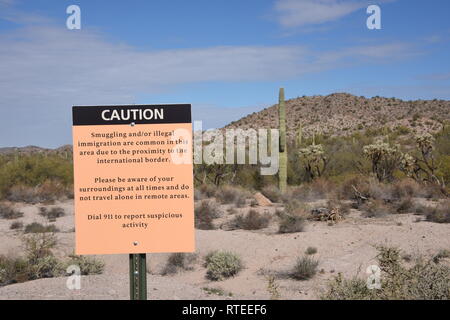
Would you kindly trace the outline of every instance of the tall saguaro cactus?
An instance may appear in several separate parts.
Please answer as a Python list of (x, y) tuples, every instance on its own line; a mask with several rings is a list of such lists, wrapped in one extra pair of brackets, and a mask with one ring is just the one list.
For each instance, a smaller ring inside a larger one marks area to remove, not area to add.
[(299, 148), (300, 148), (302, 144), (303, 133), (302, 124), (300, 123), (298, 130), (297, 128), (296, 147)]
[(279, 180), (279, 188), (282, 193), (286, 192), (287, 186), (287, 159), (286, 136), (286, 116), (285, 103), (284, 88), (280, 88), (279, 93), (279, 102), (278, 106), (280, 139), (279, 148), (279, 174), (278, 172)]

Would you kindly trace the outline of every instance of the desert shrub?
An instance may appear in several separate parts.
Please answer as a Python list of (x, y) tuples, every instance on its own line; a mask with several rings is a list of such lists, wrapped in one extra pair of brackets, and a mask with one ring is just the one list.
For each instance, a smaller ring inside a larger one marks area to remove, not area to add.
[(286, 212), (287, 213), (294, 216), (301, 216), (306, 217), (309, 215), (310, 209), (308, 206), (298, 200), (294, 199), (291, 199), (286, 202), (284, 207)]
[(91, 275), (102, 274), (104, 269), (105, 263), (93, 257), (82, 256), (74, 255), (70, 255), (69, 260), (65, 262), (65, 268), (63, 269), (67, 269), (68, 266), (73, 265), (77, 265), (80, 269), (81, 275)]
[(6, 198), (11, 201), (16, 202), (20, 202), (31, 203), (33, 204), (39, 202), (39, 197), (37, 196), (36, 187), (29, 186), (23, 185), (16, 185), (11, 187), (9, 190)]
[(33, 222), (33, 223), (26, 225), (24, 231), (26, 233), (49, 233), (58, 232), (59, 230), (56, 226), (52, 225), (49, 225), (45, 226), (39, 223), (35, 222)]
[(407, 213), (412, 211), (414, 206), (414, 203), (410, 197), (406, 197), (400, 199), (393, 204), (394, 206), (395, 211), (398, 213)]
[(413, 197), (417, 196), (420, 192), (421, 186), (415, 181), (413, 179), (407, 178), (408, 179), (403, 179), (395, 182), (392, 189), (393, 195), (396, 198)]
[(8, 256), (0, 255), (0, 287), (3, 286), (15, 283), (23, 282), (28, 280), (27, 270), (28, 266), (27, 261), (20, 257), (12, 257)]
[(233, 186), (224, 186), (217, 190), (216, 195), (216, 199), (222, 203), (225, 204), (229, 204), (233, 203), (234, 204), (238, 207), (242, 207), (246, 205), (246, 200), (247, 192), (239, 188), (231, 187)]
[(291, 272), (292, 279), (293, 278), (297, 280), (307, 280), (313, 277), (317, 272), (317, 268), (319, 264), (320, 263), (316, 260), (308, 256), (305, 256), (298, 258), (296, 263)]
[(207, 198), (206, 194), (205, 194), (200, 190), (196, 188), (194, 191), (194, 200), (203, 200)]
[(7, 257), (0, 254), (0, 286), (8, 285), (14, 283), (18, 283), (43, 278), (62, 276), (66, 274), (66, 270), (69, 265), (79, 265), (82, 275), (94, 274), (98, 274), (102, 272), (104, 267), (103, 263), (93, 258), (77, 256), (71, 255), (69, 260), (65, 261), (61, 260), (54, 256), (52, 251), (57, 244), (57, 240), (54, 234), (48, 233), (38, 233), (26, 235), (22, 238), (25, 256), (23, 257)]
[(431, 260), (417, 259), (414, 265), (408, 268), (402, 265), (401, 260), (402, 253), (397, 248), (379, 247), (379, 252), (377, 257), (379, 266), (381, 270), (381, 288), (374, 290), (367, 289), (364, 281), (355, 278), (351, 280), (342, 279), (342, 274), (335, 278), (328, 284), (328, 288), (322, 299), (366, 299), (389, 300), (448, 300), (450, 297), (450, 267), (447, 265), (436, 263)]
[(360, 206), (364, 201), (371, 200), (382, 200), (388, 202), (394, 200), (393, 190), (392, 185), (380, 182), (373, 178), (359, 175), (351, 177), (347, 180), (343, 181), (338, 191), (338, 197), (341, 199), (346, 199), (356, 201)]
[(239, 256), (231, 252), (223, 251), (216, 251), (208, 254), (205, 258), (205, 265), (207, 269), (207, 278), (214, 281), (219, 281), (229, 277), (234, 276), (243, 268), (242, 262)]
[(325, 199), (329, 197), (329, 195), (333, 193), (336, 187), (334, 183), (327, 179), (323, 178), (318, 178), (309, 184), (309, 187), (310, 197), (312, 200), (317, 199)]
[(58, 243), (54, 234), (46, 233), (37, 234), (28, 236), (23, 239), (28, 267), (27, 270), (27, 280), (33, 280), (35, 279), (52, 277), (62, 275), (64, 272), (64, 268), (61, 262), (53, 255), (52, 250)]
[(312, 255), (317, 253), (317, 248), (315, 247), (308, 247), (305, 252), (308, 255)]
[(23, 223), (21, 222), (15, 221), (17, 222), (13, 222), (10, 226), (10, 229), (13, 230), (22, 229), (23, 227)]
[(272, 202), (276, 203), (281, 202), (282, 198), (282, 195), (280, 191), (276, 186), (272, 185), (264, 187), (261, 191), (261, 193)]
[(343, 202), (339, 200), (335, 199), (329, 199), (327, 202), (327, 207), (330, 211), (336, 209), (338, 210), (341, 215), (347, 215), (350, 211), (351, 205)]
[(197, 255), (195, 254), (177, 253), (172, 253), (168, 258), (165, 266), (162, 272), (163, 275), (173, 274), (177, 273), (182, 270), (193, 270), (193, 266), (197, 259)]
[(54, 221), (58, 218), (64, 216), (65, 216), (65, 211), (63, 208), (59, 207), (54, 207), (49, 210), (45, 207), (40, 207), (39, 212), (40, 215), (47, 218), (50, 221)]
[(371, 299), (373, 294), (374, 290), (368, 289), (366, 282), (362, 279), (356, 277), (349, 279), (345, 279), (340, 272), (337, 276), (329, 281), (327, 291), (320, 297), (324, 300), (364, 300)]
[(6, 219), (10, 220), (19, 218), (23, 217), (24, 214), (21, 212), (15, 209), (10, 205), (2, 204), (0, 204), (0, 218)]
[(256, 230), (266, 228), (269, 224), (271, 219), (270, 215), (266, 213), (262, 214), (255, 210), (250, 210), (247, 214), (243, 215), (239, 215), (235, 217), (235, 225), (239, 228), (246, 230)]
[[(16, 158), (6, 159), (4, 164), (0, 168), (0, 198), (8, 196), (13, 200), (21, 201), (25, 200), (34, 201), (33, 194), (44, 197), (48, 196), (52, 199), (57, 195), (62, 195), (68, 190), (73, 183), (73, 166), (70, 159), (66, 159), (58, 155), (52, 155), (34, 154), (32, 155), (22, 155)], [(21, 186), (26, 187), (37, 188), (34, 190), (25, 188), (22, 190), (16, 189), (11, 192), (11, 188), (15, 187), (18, 188)], [(26, 194), (21, 194), (24, 189)], [(20, 199), (24, 195), (24, 200)]]
[(195, 228), (203, 230), (211, 230), (216, 228), (213, 223), (213, 219), (220, 217), (220, 212), (219, 205), (213, 200), (204, 200), (195, 207)]
[(215, 196), (217, 189), (217, 187), (213, 185), (207, 184), (203, 184), (197, 189), (208, 198), (211, 198)]
[(362, 213), (363, 216), (367, 218), (382, 217), (389, 214), (393, 213), (393, 209), (389, 205), (385, 204), (383, 200), (372, 200), (365, 204), (361, 207)]
[(293, 215), (288, 213), (284, 211), (278, 211), (277, 214), (279, 218), (279, 228), (278, 232), (281, 233), (290, 233), (303, 232), (305, 227), (306, 221), (305, 217), (301, 215)]
[(441, 223), (450, 223), (450, 200), (445, 200), (437, 205), (436, 207), (432, 208), (429, 207), (429, 209), (425, 214), (427, 220), (432, 222)]

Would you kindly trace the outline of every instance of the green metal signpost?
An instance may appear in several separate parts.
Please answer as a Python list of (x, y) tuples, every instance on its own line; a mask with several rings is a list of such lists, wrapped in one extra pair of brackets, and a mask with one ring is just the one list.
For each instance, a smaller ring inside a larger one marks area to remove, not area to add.
[(147, 300), (147, 288), (146, 265), (146, 254), (129, 254), (130, 274), (130, 300)]

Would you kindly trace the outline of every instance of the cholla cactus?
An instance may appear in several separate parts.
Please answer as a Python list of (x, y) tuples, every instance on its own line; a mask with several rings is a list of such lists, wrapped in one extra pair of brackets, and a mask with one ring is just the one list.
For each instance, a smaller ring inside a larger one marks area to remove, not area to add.
[(412, 177), (414, 173), (416, 166), (416, 160), (410, 155), (406, 153), (403, 153), (400, 161), (400, 165), (403, 172), (404, 171), (407, 176)]
[(300, 160), (304, 167), (308, 179), (311, 180), (322, 175), (326, 168), (328, 162), (325, 154), (323, 146), (321, 144), (317, 145), (314, 144), (307, 147), (299, 149), (299, 154)]
[(415, 157), (407, 154), (403, 155), (401, 163), (401, 168), (405, 173), (408, 176), (419, 182), (432, 183), (439, 186), (444, 194), (446, 194), (445, 187), (445, 183), (443, 178), (437, 174), (438, 170), (438, 165), (437, 165), (433, 154), (434, 146), (434, 138), (430, 133), (426, 133), (416, 136), (416, 141), (419, 151), (419, 156)]
[(424, 133), (424, 134), (416, 136), (416, 142), (422, 154), (426, 155), (430, 155), (434, 148), (434, 143), (435, 139), (432, 135), (428, 133)]
[(363, 147), (363, 152), (366, 157), (370, 159), (372, 167), (372, 171), (375, 175), (379, 181), (389, 181), (393, 180), (393, 174), (396, 169), (400, 167), (401, 160), (403, 155), (400, 150), (399, 145), (391, 145), (382, 141), (383, 140), (377, 140), (374, 144), (368, 145)]

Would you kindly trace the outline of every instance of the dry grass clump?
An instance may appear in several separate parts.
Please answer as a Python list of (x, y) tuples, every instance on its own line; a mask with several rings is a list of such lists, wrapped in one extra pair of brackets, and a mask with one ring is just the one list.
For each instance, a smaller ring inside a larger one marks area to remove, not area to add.
[(198, 258), (197, 254), (189, 253), (172, 253), (168, 258), (165, 266), (162, 272), (162, 275), (166, 275), (175, 274), (181, 271), (189, 271), (194, 269), (194, 265)]
[(406, 267), (402, 264), (401, 251), (395, 248), (379, 247), (379, 253), (377, 257), (379, 266), (381, 270), (381, 289), (368, 289), (365, 281), (356, 277), (350, 279), (346, 279), (340, 274), (331, 281), (328, 285), (327, 291), (323, 294), (322, 299), (341, 300), (446, 300), (450, 299), (450, 266), (432, 260), (427, 260), (420, 258), (410, 267)]
[(319, 264), (320, 263), (316, 260), (308, 256), (305, 256), (298, 258), (296, 263), (291, 272), (291, 277), (297, 280), (307, 280), (312, 278), (317, 272), (317, 268)]
[(316, 247), (308, 247), (305, 252), (305, 254), (310, 255), (316, 254), (318, 250), (317, 249)]
[(257, 230), (265, 228), (269, 225), (271, 218), (270, 214), (266, 213), (262, 214), (257, 211), (252, 209), (247, 214), (243, 215), (239, 215), (235, 217), (234, 224), (239, 228), (246, 230)]
[(213, 223), (213, 219), (219, 218), (221, 214), (219, 206), (216, 201), (212, 200), (204, 200), (195, 206), (195, 228), (203, 230), (211, 230), (216, 228)]
[(59, 232), (59, 229), (54, 225), (49, 225), (45, 226), (39, 223), (35, 222), (32, 223), (25, 226), (24, 233), (50, 233)]
[(4, 204), (0, 204), (0, 218), (6, 219), (9, 220), (17, 219), (23, 217), (23, 212), (21, 212), (15, 209), (10, 205)]

